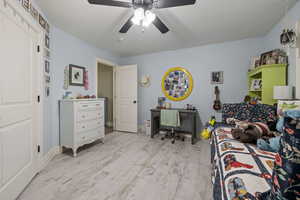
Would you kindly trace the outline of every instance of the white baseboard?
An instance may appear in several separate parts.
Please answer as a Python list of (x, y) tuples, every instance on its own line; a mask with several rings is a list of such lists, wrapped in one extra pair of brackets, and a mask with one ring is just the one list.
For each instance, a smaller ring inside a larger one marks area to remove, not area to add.
[(55, 146), (57, 147), (54, 147), (47, 152), (43, 157), (40, 165), (40, 169), (39, 171), (43, 170), (50, 162), (55, 156), (63, 152), (62, 151), (62, 150), (60, 146)]

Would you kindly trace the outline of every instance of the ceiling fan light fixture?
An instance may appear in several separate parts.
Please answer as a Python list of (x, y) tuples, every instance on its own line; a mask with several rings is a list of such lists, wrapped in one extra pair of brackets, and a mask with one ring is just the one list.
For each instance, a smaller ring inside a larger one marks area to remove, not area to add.
[(148, 10), (145, 12), (145, 17), (144, 21), (148, 27), (154, 20), (155, 20), (156, 16), (154, 13)]
[(138, 18), (134, 16), (131, 20), (133, 24), (138, 25), (142, 24), (141, 23), (141, 19)]
[(137, 8), (134, 12), (134, 17), (140, 20), (143, 20), (145, 17), (145, 10), (142, 8)]

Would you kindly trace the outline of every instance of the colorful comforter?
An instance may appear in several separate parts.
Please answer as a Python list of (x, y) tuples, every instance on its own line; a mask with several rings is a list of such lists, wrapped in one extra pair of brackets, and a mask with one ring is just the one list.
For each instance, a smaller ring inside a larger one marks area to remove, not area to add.
[(231, 132), (231, 128), (219, 127), (213, 133), (211, 142), (212, 150), (212, 171), (213, 193), (213, 200), (255, 200), (255, 192), (265, 192), (271, 188), (272, 176), (272, 172), (274, 164), (275, 153), (263, 151), (257, 149), (254, 145), (240, 143), (239, 141), (233, 139)]

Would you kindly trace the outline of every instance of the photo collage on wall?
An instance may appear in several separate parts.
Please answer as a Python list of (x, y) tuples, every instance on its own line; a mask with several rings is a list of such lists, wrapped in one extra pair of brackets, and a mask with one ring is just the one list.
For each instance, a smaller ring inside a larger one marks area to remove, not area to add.
[(171, 71), (165, 81), (165, 89), (168, 93), (171, 96), (177, 98), (182, 97), (188, 92), (189, 88), (189, 81), (188, 77), (184, 72), (180, 71), (173, 71), (172, 73)]
[(32, 4), (30, 0), (16, 0), (21, 3), (22, 6), (26, 11), (30, 13), (33, 18), (43, 29), (45, 34), (44, 35), (44, 42), (40, 50), (41, 52), (43, 49), (44, 55), (44, 67), (44, 78), (45, 92), (45, 96), (46, 98), (50, 96), (50, 85), (51, 81), (50, 72), (50, 39), (49, 35), (50, 31), (50, 26), (41, 13), (40, 14), (37, 8)]

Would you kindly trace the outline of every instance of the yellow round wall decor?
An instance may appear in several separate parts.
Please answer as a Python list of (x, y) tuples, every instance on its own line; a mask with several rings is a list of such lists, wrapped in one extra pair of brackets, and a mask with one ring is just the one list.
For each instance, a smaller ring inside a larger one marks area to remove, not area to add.
[(192, 92), (193, 88), (193, 80), (192, 76), (189, 71), (181, 67), (175, 67), (168, 70), (163, 77), (161, 84), (163, 93), (164, 93), (167, 98), (173, 101), (181, 101), (189, 97)]

